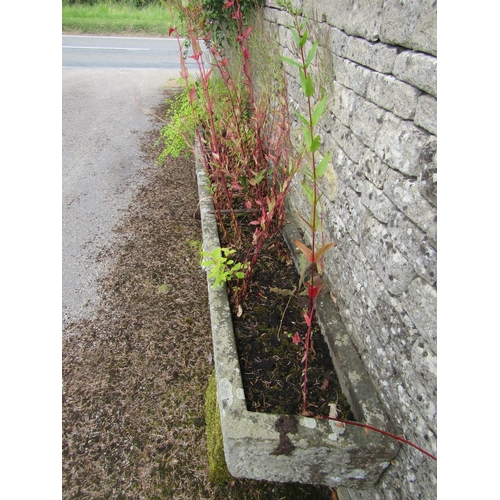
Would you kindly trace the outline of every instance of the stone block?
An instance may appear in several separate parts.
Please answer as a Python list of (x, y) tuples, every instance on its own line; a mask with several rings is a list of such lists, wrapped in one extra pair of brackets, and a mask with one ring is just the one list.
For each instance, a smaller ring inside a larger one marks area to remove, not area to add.
[(437, 293), (436, 288), (430, 285), (420, 277), (412, 281), (401, 298), (401, 302), (405, 310), (432, 351), (436, 354), (437, 326)]
[(319, 181), (319, 185), (321, 190), (329, 201), (333, 201), (337, 189), (338, 183), (338, 177), (333, 165), (330, 161), (323, 177)]
[(362, 38), (349, 36), (347, 40), (347, 45), (344, 54), (345, 57), (364, 66), (374, 69), (378, 72), (390, 74), (393, 70), (396, 58), (400, 50), (398, 47), (391, 46), (387, 44), (379, 42), (372, 42)]
[(422, 165), (418, 162), (424, 148), (430, 140), (429, 135), (423, 132), (411, 122), (405, 121), (389, 112), (384, 115), (382, 125), (377, 135), (374, 151), (381, 159), (391, 167), (411, 176), (417, 176), (421, 173)]
[(333, 67), (333, 71), (336, 81), (346, 87), (350, 88), (359, 95), (365, 97), (366, 95), (367, 87), (370, 75), (372, 71), (358, 64), (352, 62), (347, 59), (333, 55), (332, 57)]
[(414, 403), (425, 423), (433, 432), (436, 432), (437, 424), (437, 409), (436, 405), (437, 397), (437, 389), (436, 385), (428, 384), (415, 369), (413, 363), (407, 363), (402, 367), (402, 376), (405, 383), (406, 391)]
[(331, 42), (330, 46), (334, 54), (380, 72), (389, 74), (393, 71), (395, 60), (401, 49), (379, 42), (372, 42), (359, 37), (350, 36), (336, 28), (330, 27), (330, 38)]
[(364, 254), (386, 287), (388, 291), (395, 295), (399, 295), (404, 292), (415, 277), (415, 272), (409, 262), (395, 246), (391, 239), (390, 235), (384, 225), (372, 216), (367, 217), (361, 231), (361, 244)]
[(376, 491), (372, 488), (367, 490), (357, 490), (341, 487), (336, 490), (337, 496), (339, 500), (379, 500), (383, 497), (378, 496)]
[(348, 58), (347, 55), (348, 51), (349, 39), (350, 37), (346, 33), (339, 29), (331, 26), (330, 31), (330, 47), (333, 53), (340, 57), (344, 58)]
[(395, 245), (412, 264), (417, 274), (427, 281), (429, 284), (434, 285), (437, 280), (437, 252), (428, 242), (423, 231), (401, 213), (397, 212), (387, 226), (388, 231)]
[[(293, 59), (295, 56), (295, 47), (292, 34), (288, 28), (284, 26), (278, 25), (278, 32), (279, 36), (278, 40), (282, 48), (288, 50), (288, 54), (283, 54), (286, 56)], [(289, 70), (288, 65), (285, 64), (285, 67)]]
[(414, 121), (415, 124), (423, 128), (432, 134), (437, 135), (437, 99), (429, 95), (423, 95), (419, 97), (415, 114)]
[(369, 148), (365, 148), (361, 156), (359, 163), (361, 170), (367, 179), (371, 181), (378, 189), (383, 189), (387, 171), (390, 168)]
[(418, 331), (408, 315), (404, 310), (399, 299), (385, 291), (381, 293), (376, 306), (372, 312), (372, 322), (376, 327), (379, 334), (385, 341), (386, 345), (391, 345), (394, 350), (399, 353), (396, 357), (403, 356), (403, 360), (408, 360), (410, 356), (410, 350), (415, 340), (419, 335)]
[(437, 28), (436, 1), (430, 0), (412, 0), (408, 1), (392, 0), (304, 0), (302, 4), (303, 12), (310, 15), (317, 13), (317, 17), (327, 23), (346, 32), (347, 34), (360, 37), (372, 41), (380, 41), (390, 44), (407, 47), (432, 54), (437, 54)]
[(335, 166), (335, 170), (341, 179), (357, 193), (361, 193), (364, 177), (358, 164), (353, 162), (343, 151), (342, 149), (339, 149)]
[(360, 244), (362, 232), (366, 220), (370, 215), (368, 210), (361, 204), (359, 195), (357, 195), (350, 187), (346, 187), (339, 191), (339, 197), (338, 204), (339, 216), (342, 220), (345, 227), (352, 239), (358, 244)]
[(370, 263), (367, 261), (363, 269), (364, 273), (364, 277), (365, 281), (363, 283), (366, 292), (370, 298), (376, 308), (378, 302), (384, 293), (386, 288), (383, 282), (379, 277), (372, 267)]
[(435, 207), (437, 207), (437, 140), (431, 140), (423, 149), (418, 162), (419, 163), (418, 170), (421, 172), (418, 181), (418, 187), (421, 194), (426, 199)]
[(356, 163), (359, 163), (360, 158), (365, 146), (357, 137), (353, 132), (353, 131), (341, 123), (339, 119), (332, 115), (331, 115), (331, 134), (332, 138), (344, 151), (351, 160)]
[(437, 0), (386, 0), (379, 18), (380, 26), (380, 40), (392, 44), (407, 47), (424, 52), (432, 54), (437, 54)]
[(349, 265), (350, 273), (344, 280), (339, 280), (335, 277), (330, 278), (336, 283), (333, 287), (336, 291), (335, 294), (342, 294), (345, 287), (350, 287), (351, 295), (346, 302), (349, 303), (352, 295), (360, 293), (358, 284), (364, 289), (367, 295), (367, 299), (366, 303), (370, 303), (370, 307), (376, 307), (380, 298), (384, 294), (385, 286), (372, 267), (364, 255), (359, 246), (349, 235), (346, 230), (342, 230), (343, 225), (339, 225), (341, 234), (334, 234), (328, 241), (337, 241), (336, 251), (327, 256), (325, 260), (328, 269), (338, 270), (342, 265)]
[(268, 8), (264, 8), (263, 11), (264, 20), (270, 23), (276, 23), (279, 15), (283, 11), (278, 9)]
[(354, 105), (352, 119), (350, 128), (354, 133), (364, 144), (372, 149), (375, 149), (377, 137), (382, 127), (386, 111), (365, 99), (359, 96)]
[(383, 0), (373, 0), (369, 1), (359, 0), (305, 0), (302, 2), (303, 12), (310, 15), (316, 12), (318, 17), (332, 26), (336, 27), (351, 35), (362, 37), (368, 40), (377, 41), (379, 38), (379, 20), (381, 13), (383, 4)]
[[(436, 443), (433, 429), (429, 429), (428, 419), (424, 418), (420, 409), (415, 403), (413, 393), (407, 388), (413, 384), (411, 379), (407, 382), (402, 379), (398, 381), (398, 377), (394, 377), (392, 382), (396, 383), (396, 401), (393, 402), (399, 407), (395, 408), (395, 412), (402, 412), (404, 421), (403, 431), (406, 438), (412, 441), (433, 453), (436, 452)], [(422, 458), (416, 450), (408, 450), (409, 453)]]
[(361, 203), (381, 222), (386, 223), (393, 219), (396, 211), (396, 207), (384, 193), (370, 182), (368, 180), (362, 184), (361, 199)]
[(398, 79), (408, 83), (430, 94), (437, 98), (437, 58), (429, 55), (410, 51), (405, 51), (397, 56), (394, 68), (393, 73)]
[[(293, 20), (289, 13), (284, 10), (280, 9), (268, 8), (263, 8), (265, 20), (276, 23), (280, 25), (287, 26), (291, 24)], [(274, 4), (277, 2), (273, 2)]]
[(351, 126), (354, 110), (359, 99), (362, 99), (354, 91), (334, 81), (333, 88), (332, 104), (330, 110), (334, 116), (336, 116), (341, 122), (341, 123), (347, 127)]
[(432, 221), (429, 224), (426, 234), (426, 236), (430, 244), (435, 248), (437, 248), (437, 214)]
[(318, 153), (317, 162), (321, 161), (326, 153), (330, 152), (330, 161), (327, 166), (325, 173), (319, 180), (320, 187), (324, 195), (329, 201), (333, 201), (336, 197), (336, 193), (339, 185), (340, 179), (338, 169), (338, 165), (342, 164), (345, 158), (347, 158), (344, 152), (332, 138), (330, 134), (326, 133), (322, 133), (322, 145)]
[(404, 119), (413, 119), (417, 107), (418, 99), (421, 93), (418, 89), (406, 83), (400, 81), (391, 75), (387, 75), (377, 72), (372, 72), (369, 76), (369, 80), (366, 92), (366, 98), (381, 107), (392, 112), (396, 115)]
[(420, 184), (417, 179), (405, 176), (398, 172), (392, 169), (388, 169), (384, 186), (384, 192), (399, 209), (423, 231), (426, 233), (430, 226), (435, 220), (436, 210), (421, 193)]
[(437, 385), (437, 355), (424, 339), (422, 338), (416, 340), (411, 350), (411, 355), (412, 363), (415, 369), (425, 382), (426, 386), (430, 387), (433, 390), (428, 392), (435, 392)]
[(360, 353), (363, 360), (372, 373), (376, 373), (378, 378), (385, 380), (390, 379), (395, 373), (394, 364), (395, 358), (386, 352), (387, 346), (386, 339), (380, 334), (379, 329), (375, 330), (370, 322), (371, 316), (371, 311), (365, 308), (360, 300), (360, 295), (355, 297), (357, 304), (357, 308), (351, 303), (351, 310), (358, 323), (358, 330), (363, 333), (364, 348)]

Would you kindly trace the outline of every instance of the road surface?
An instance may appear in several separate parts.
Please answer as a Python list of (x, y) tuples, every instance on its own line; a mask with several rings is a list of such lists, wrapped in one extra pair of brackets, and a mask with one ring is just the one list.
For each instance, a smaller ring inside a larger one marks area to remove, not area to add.
[[(62, 64), (64, 68), (75, 67), (98, 68), (149, 68), (179, 70), (179, 49), (177, 40), (173, 38), (129, 37), (80, 35), (62, 35)], [(194, 70), (197, 62), (188, 58), (186, 62), (188, 67)]]
[[(133, 61), (131, 68), (109, 68), (110, 56), (103, 50), (84, 49), (94, 54), (95, 62), (88, 62), (89, 66), (62, 66), (62, 241), (62, 305), (63, 327), (79, 319), (91, 317), (99, 301), (97, 294), (97, 281), (106, 269), (106, 261), (99, 262), (97, 258), (100, 250), (109, 245), (113, 237), (112, 230), (131, 201), (137, 181), (137, 176), (145, 166), (141, 157), (140, 146), (140, 135), (152, 128), (151, 109), (161, 103), (165, 87), (175, 85), (179, 75), (179, 69), (157, 68), (136, 68)], [(107, 37), (74, 37), (73, 42), (101, 45), (108, 43)], [(121, 38), (111, 43), (126, 47), (136, 47), (144, 42), (139, 39)], [(63, 44), (68, 37), (63, 37)], [(141, 53), (146, 51), (129, 51)], [(113, 53), (121, 52), (117, 49)]]

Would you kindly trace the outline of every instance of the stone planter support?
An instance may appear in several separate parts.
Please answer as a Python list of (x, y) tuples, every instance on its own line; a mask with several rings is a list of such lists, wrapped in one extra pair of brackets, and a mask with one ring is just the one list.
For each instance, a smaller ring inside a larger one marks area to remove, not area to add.
[[(399, 443), (376, 432), (366, 433), (364, 429), (352, 426), (338, 427), (335, 422), (299, 416), (279, 415), (249, 412), (247, 408), (226, 288), (222, 286), (212, 290), (212, 280), (208, 280), (208, 287), (218, 399), (225, 454), (228, 470), (235, 477), (282, 482), (296, 482), (329, 486), (335, 488), (339, 486), (365, 488), (374, 484), (398, 452)], [(327, 293), (318, 302), (318, 318), (332, 355), (332, 359), (343, 389), (357, 420), (390, 431), (390, 426), (366, 372)], [(210, 252), (220, 245), (212, 201), (208, 189), (208, 181), (198, 157), (196, 163), (203, 237), (203, 250)], [(301, 237), (292, 224), (287, 224), (283, 235), (294, 255), (293, 239)]]

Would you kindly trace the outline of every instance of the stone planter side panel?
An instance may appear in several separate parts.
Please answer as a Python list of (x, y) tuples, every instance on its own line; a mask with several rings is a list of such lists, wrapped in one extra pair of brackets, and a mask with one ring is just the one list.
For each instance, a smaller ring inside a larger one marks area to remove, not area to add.
[[(311, 67), (314, 76), (328, 91), (327, 109), (319, 124), (323, 143), (318, 155), (331, 154), (331, 161), (321, 182), (323, 217), (327, 241), (335, 241), (338, 245), (327, 253), (326, 277), (343, 322), (395, 427), (402, 430), (405, 437), (435, 454), (437, 447), (436, 368), (437, 362), (436, 321), (437, 287), (437, 96), (436, 3), (431, 1), (412, 2), (353, 0), (291, 2), (301, 6), (310, 19), (308, 26), (311, 42), (317, 40), (319, 47), (315, 61)], [(369, 498), (384, 500), (395, 498), (436, 498), (436, 462), (412, 449), (403, 446), (401, 451), (375, 488), (366, 493)], [(280, 45), (282, 54), (297, 60), (290, 31), (292, 16), (276, 7), (274, 0), (264, 11), (265, 24)], [(296, 67), (286, 66), (292, 142), (298, 143), (302, 130), (292, 110), (307, 114)], [(296, 223), (304, 229), (299, 214), (308, 218), (310, 208), (300, 185), (304, 177), (298, 173), (289, 196), (290, 208)]]

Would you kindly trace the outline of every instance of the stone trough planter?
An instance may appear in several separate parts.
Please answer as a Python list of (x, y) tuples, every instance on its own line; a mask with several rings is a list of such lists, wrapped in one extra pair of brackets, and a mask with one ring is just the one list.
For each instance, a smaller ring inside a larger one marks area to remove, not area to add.
[[(296, 482), (308, 484), (365, 488), (374, 484), (398, 452), (399, 443), (376, 432), (366, 433), (363, 428), (351, 426), (339, 427), (332, 421), (304, 417), (250, 412), (247, 408), (226, 287), (212, 288), (212, 279), (208, 285), (217, 390), (226, 463), (229, 471), (234, 477), (281, 482)], [(323, 294), (318, 302), (317, 316), (328, 343), (334, 366), (346, 397), (357, 420), (390, 431), (389, 423), (366, 372), (341, 322), (335, 307), (328, 294)], [(201, 161), (196, 161), (204, 250), (209, 252), (220, 245), (214, 210), (208, 189), (208, 183)], [(292, 224), (287, 224), (283, 234), (295, 259), (293, 239), (301, 239), (297, 230)]]

